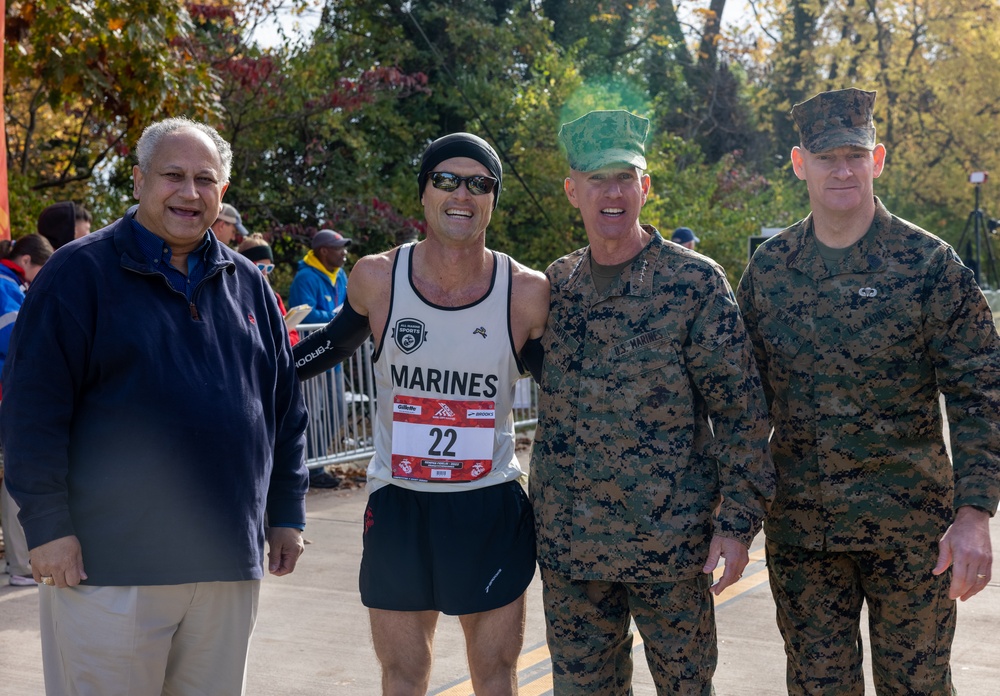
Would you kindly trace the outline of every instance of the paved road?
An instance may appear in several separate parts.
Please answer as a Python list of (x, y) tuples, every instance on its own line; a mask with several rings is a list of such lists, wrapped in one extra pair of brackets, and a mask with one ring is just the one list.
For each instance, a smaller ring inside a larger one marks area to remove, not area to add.
[[(358, 599), (357, 576), (361, 550), (361, 523), (365, 499), (363, 490), (312, 491), (308, 500), (307, 549), (295, 573), (284, 578), (269, 578), (263, 583), (258, 624), (251, 650), (248, 692), (249, 696), (363, 696), (379, 694), (379, 672), (369, 638), (366, 612)], [(720, 659), (715, 684), (718, 696), (779, 696), (785, 693), (783, 655), (758, 537), (751, 554), (752, 562), (739, 586), (719, 600), (717, 613)], [(990, 696), (1000, 693), (1000, 563), (994, 564), (995, 582), (969, 603), (961, 604), (953, 663), (956, 685), (961, 696)], [(37, 589), (9, 587), (6, 576), (0, 573), (0, 695), (35, 696), (43, 693), (37, 625)], [(459, 624), (455, 618), (442, 617), (437, 632), (430, 694), (453, 696), (472, 694)], [(540, 585), (537, 576), (528, 593), (527, 632), (520, 670), (521, 696), (551, 694), (550, 668), (544, 640)], [(636, 655), (635, 696), (652, 696), (655, 692), (639, 644)], [(1000, 559), (1000, 517), (993, 524), (994, 556)]]

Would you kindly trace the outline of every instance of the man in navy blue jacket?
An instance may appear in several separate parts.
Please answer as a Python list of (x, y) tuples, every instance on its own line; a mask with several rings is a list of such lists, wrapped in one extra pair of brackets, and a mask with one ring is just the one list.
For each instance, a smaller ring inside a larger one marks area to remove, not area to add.
[(168, 119), (147, 127), (137, 145), (138, 165), (133, 170), (137, 207), (106, 228), (67, 245), (38, 275), (16, 323), (3, 376), (4, 397), (0, 421), (10, 491), (20, 507), (35, 579), (40, 583), (41, 632), (47, 693), (112, 696), (143, 693), (236, 695), (244, 690), (247, 648), (252, 633), (267, 540), (267, 566), (274, 576), (291, 573), (301, 552), (307, 473), (303, 459), (306, 416), (282, 318), (272, 291), (254, 264), (219, 243), (211, 231), (229, 181), (232, 150), (214, 129), (185, 119)]

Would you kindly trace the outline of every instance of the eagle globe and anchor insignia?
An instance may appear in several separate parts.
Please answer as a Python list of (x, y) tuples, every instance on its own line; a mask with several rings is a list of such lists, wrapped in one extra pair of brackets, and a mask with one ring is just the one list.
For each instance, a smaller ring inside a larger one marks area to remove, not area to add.
[(397, 321), (393, 330), (393, 338), (398, 348), (405, 354), (409, 354), (415, 351), (421, 346), (425, 339), (427, 334), (424, 323), (420, 320), (409, 318), (402, 318)]

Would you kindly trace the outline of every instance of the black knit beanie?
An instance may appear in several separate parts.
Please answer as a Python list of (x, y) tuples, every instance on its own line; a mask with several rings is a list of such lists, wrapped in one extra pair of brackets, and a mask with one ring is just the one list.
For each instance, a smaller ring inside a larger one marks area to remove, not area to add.
[(274, 263), (273, 252), (270, 246), (271, 245), (263, 244), (254, 247), (250, 247), (240, 252), (243, 255), (253, 262), (258, 262), (266, 260)]
[(493, 210), (496, 206), (502, 187), (502, 167), (499, 157), (492, 147), (483, 139), (470, 133), (461, 132), (442, 137), (432, 142), (423, 153), (418, 180), (419, 195), (422, 197), (427, 183), (428, 175), (439, 163), (450, 158), (463, 157), (472, 159), (482, 164), (498, 182), (493, 194)]

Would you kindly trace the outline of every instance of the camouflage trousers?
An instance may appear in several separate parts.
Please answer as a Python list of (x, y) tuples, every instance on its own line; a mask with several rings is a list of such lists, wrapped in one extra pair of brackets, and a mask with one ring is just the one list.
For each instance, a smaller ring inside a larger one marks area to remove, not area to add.
[(951, 571), (935, 577), (931, 572), (937, 561), (937, 547), (878, 551), (832, 552), (810, 550), (769, 540), (765, 543), (771, 591), (777, 606), (777, 623), (784, 640), (787, 659), (787, 685), (790, 696), (854, 696), (864, 694), (863, 653), (860, 622), (862, 603), (867, 603), (873, 677), (877, 694), (888, 696), (952, 696), (950, 654), (956, 623), (956, 604), (948, 598)]
[(574, 580), (542, 567), (543, 599), (547, 628), (547, 642), (552, 659), (554, 696), (624, 696), (631, 694), (633, 636), (629, 625), (633, 618), (645, 645), (645, 655), (659, 695), (711, 696), (714, 692), (711, 683), (717, 663), (717, 650), (713, 600), (709, 591), (711, 576), (705, 574), (691, 580), (669, 583), (626, 583)]

